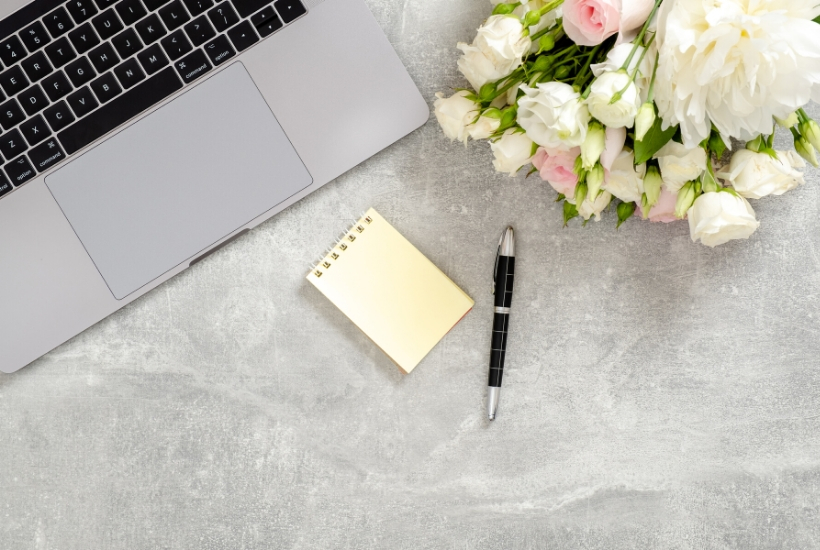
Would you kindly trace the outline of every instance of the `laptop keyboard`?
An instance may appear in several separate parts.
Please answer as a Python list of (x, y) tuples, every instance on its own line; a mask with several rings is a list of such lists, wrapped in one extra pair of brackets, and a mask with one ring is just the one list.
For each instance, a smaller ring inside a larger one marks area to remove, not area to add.
[(0, 198), (7, 194), (204, 75), (213, 69), (305, 14), (307, 10), (299, 0), (53, 0), (37, 0), (0, 22), (0, 165)]

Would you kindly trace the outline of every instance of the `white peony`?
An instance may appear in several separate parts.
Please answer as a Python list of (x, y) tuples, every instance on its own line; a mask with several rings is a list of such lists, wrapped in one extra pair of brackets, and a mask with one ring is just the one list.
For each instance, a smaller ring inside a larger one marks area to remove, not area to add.
[(524, 28), (521, 22), (517, 17), (504, 15), (493, 15), (480, 27), (472, 44), (460, 43), (456, 46), (464, 53), (458, 62), (459, 69), (470, 82), (477, 92), (486, 83), (496, 81), (508, 75), (521, 65), (523, 56), (529, 52), (532, 43), (529, 37), (523, 35)]
[(670, 192), (676, 194), (685, 183), (696, 180), (701, 176), (706, 169), (707, 156), (703, 148), (689, 149), (685, 146), (674, 141), (669, 141), (656, 155), (665, 185)]
[(558, 82), (539, 83), (535, 89), (524, 85), (520, 86), (525, 95), (518, 99), (518, 122), (534, 142), (546, 148), (565, 150), (582, 145), (585, 140), (590, 117), (588, 110), (578, 94), (570, 85)]
[(467, 125), (475, 116), (479, 107), (475, 102), (467, 98), (468, 92), (464, 91), (459, 91), (452, 96), (447, 98), (440, 92), (436, 94), (437, 99), (434, 103), (434, 113), (445, 135), (452, 140), (459, 140), (466, 144), (468, 139), (469, 133)]
[(639, 92), (631, 78), (624, 70), (614, 72), (606, 72), (594, 80), (591, 87), (591, 92), (587, 100), (588, 109), (591, 115), (609, 127), (617, 128), (626, 127), (632, 127), (642, 102)]
[(818, 14), (817, 0), (667, 0), (661, 4), (658, 27), (660, 59), (654, 97), (666, 125), (680, 124), (684, 143), (692, 149), (710, 135), (712, 123), (724, 135), (746, 140), (760, 134), (770, 134), (773, 116), (784, 119), (811, 100), (820, 101), (820, 42), (817, 38), (820, 27), (810, 20)]
[(625, 149), (616, 159), (607, 177), (604, 185), (604, 189), (616, 197), (625, 202), (635, 202), (640, 203), (644, 192), (643, 179), (646, 172), (646, 165), (643, 164), (637, 167), (634, 164), (634, 152)]
[(600, 221), (600, 214), (610, 203), (613, 195), (606, 191), (603, 191), (598, 195), (594, 201), (590, 201), (589, 197), (579, 206), (577, 208), (579, 215), (588, 220), (593, 216), (595, 216), (596, 221)]
[(716, 175), (728, 181), (740, 195), (746, 198), (757, 199), (770, 195), (780, 195), (805, 183), (803, 173), (795, 168), (805, 168), (805, 163), (794, 151), (782, 152), (777, 152), (777, 160), (766, 154), (744, 149), (734, 154), (726, 171), (721, 172)]
[(705, 193), (698, 197), (688, 212), (691, 239), (695, 242), (700, 239), (703, 244), (712, 247), (725, 243), (731, 240), (747, 238), (757, 230), (759, 223), (751, 206), (746, 199), (725, 191)]
[(501, 138), (491, 142), (491, 148), (495, 158), (493, 164), (495, 168), (498, 172), (507, 173), (512, 177), (516, 174), (521, 167), (529, 163), (533, 155), (533, 142), (523, 133), (520, 130), (510, 129), (505, 132)]

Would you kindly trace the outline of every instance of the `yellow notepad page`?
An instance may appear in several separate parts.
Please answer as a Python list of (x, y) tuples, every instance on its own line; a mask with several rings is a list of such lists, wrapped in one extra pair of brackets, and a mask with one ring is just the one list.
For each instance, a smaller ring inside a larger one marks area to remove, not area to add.
[(379, 214), (372, 207), (342, 238), (325, 257), (306, 277), (406, 373), (410, 372), (465, 314), (471, 310), (475, 302), (422, 254)]

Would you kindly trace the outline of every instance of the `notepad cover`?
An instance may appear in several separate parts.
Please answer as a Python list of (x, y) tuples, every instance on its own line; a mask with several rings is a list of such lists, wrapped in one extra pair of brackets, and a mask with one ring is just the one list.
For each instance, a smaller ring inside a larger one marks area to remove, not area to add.
[(428, 353), (473, 306), (475, 302), (372, 208), (343, 237), (325, 258), (308, 274), (307, 279), (329, 299), (406, 373), (410, 373)]

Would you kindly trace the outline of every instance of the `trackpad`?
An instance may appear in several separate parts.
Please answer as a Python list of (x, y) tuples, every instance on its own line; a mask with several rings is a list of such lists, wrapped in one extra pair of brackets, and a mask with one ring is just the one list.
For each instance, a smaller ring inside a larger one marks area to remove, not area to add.
[(243, 65), (237, 63), (72, 161), (45, 181), (117, 300), (122, 299), (205, 249), (311, 184), (311, 177)]

